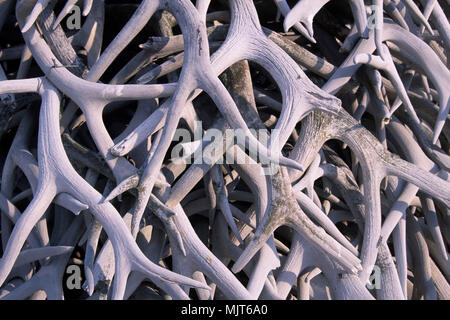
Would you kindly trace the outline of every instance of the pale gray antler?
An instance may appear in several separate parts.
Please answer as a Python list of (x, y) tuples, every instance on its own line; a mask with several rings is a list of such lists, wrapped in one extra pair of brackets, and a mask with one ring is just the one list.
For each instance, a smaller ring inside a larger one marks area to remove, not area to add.
[[(63, 299), (75, 296), (90, 299), (299, 299), (450, 299), (448, 248), (450, 241), (450, 130), (448, 126), (450, 29), (441, 0), (410, 0), (288, 1), (212, 0), (144, 0), (114, 4), (109, 1), (0, 0), (0, 110), (1, 220), (0, 299)], [(84, 268), (85, 280), (81, 290), (71, 288), (63, 281), (68, 265)], [(78, 31), (65, 20), (75, 18), (83, 22)]]

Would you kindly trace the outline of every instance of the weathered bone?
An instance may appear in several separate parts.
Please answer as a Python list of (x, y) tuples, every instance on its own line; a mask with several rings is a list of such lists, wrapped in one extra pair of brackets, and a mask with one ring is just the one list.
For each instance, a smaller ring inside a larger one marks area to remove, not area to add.
[[(2, 166), (0, 196), (2, 255), (0, 261), (0, 298), (5, 299), (64, 299), (63, 276), (73, 251), (82, 248), (86, 253), (75, 263), (84, 265), (86, 280), (83, 286), (91, 299), (127, 299), (139, 296), (154, 299), (344, 299), (446, 299), (450, 298), (448, 247), (450, 240), (450, 169), (448, 115), (450, 106), (448, 57), (450, 26), (438, 0), (349, 0), (349, 6), (335, 0), (333, 5), (355, 17), (352, 25), (326, 8), (329, 1), (300, 0), (291, 10), (285, 0), (273, 1), (285, 18), (282, 24), (258, 20), (259, 9), (276, 20), (275, 12), (249, 0), (230, 0), (226, 11), (221, 1), (144, 0), (104, 51), (102, 42), (112, 35), (104, 27), (115, 7), (104, 1), (83, 1), (84, 24), (80, 30), (65, 32), (63, 22), (77, 1), (63, 1), (61, 12), (53, 13), (55, 0), (17, 0), (16, 19), (11, 18), (13, 0), (0, 1), (0, 33), (10, 48), (0, 48), (0, 130)], [(174, 139), (182, 129), (203, 135), (174, 146)], [(378, 25), (371, 31), (365, 5), (375, 5)], [(244, 131), (247, 141), (227, 139), (225, 132), (231, 129)], [(12, 40), (2, 27), (18, 28), (24, 41)], [(370, 290), (366, 283), (375, 269), (379, 287)], [(149, 40), (138, 47), (132, 45), (143, 33)], [(177, 161), (176, 149), (194, 164)], [(303, 48), (301, 36), (319, 45)], [(206, 154), (197, 151), (219, 150), (205, 162)], [(136, 10), (136, 6), (123, 2), (121, 10)], [(253, 146), (262, 151), (257, 160), (251, 153)], [(258, 140), (252, 130), (260, 130), (265, 142)], [(210, 140), (211, 129), (223, 135)], [(182, 34), (174, 35), (177, 24)], [(148, 281), (153, 283), (150, 295)]]

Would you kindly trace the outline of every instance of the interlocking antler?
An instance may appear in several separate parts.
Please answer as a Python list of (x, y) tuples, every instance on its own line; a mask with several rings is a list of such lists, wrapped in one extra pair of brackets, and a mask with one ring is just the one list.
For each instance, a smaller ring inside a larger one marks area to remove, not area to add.
[[(4, 47), (0, 49), (0, 129), (2, 169), (0, 195), (1, 224), (0, 297), (4, 299), (63, 299), (68, 289), (62, 282), (66, 267), (73, 260), (84, 267), (86, 280), (83, 287), (90, 299), (166, 298), (233, 299), (450, 299), (448, 252), (450, 223), (449, 132), (447, 121), (450, 106), (448, 56), (450, 27), (438, 0), (313, 1), (299, 0), (291, 9), (285, 0), (259, 3), (248, 0), (213, 1), (207, 0), (142, 0), (138, 6), (123, 2), (119, 7), (106, 0), (83, 0), (83, 11), (75, 7), (79, 1), (65, 0), (55, 15), (55, 0), (18, 0), (15, 20), (11, 18), (13, 0), (0, 1), (0, 30)], [(105, 28), (105, 23), (117, 9), (129, 16), (117, 34)], [(81, 14), (86, 17), (80, 31), (64, 27), (67, 16)], [(259, 16), (274, 16), (277, 9), (284, 17), (283, 22), (260, 21)], [(22, 34), (23, 41), (8, 35), (5, 26)], [(10, 60), (20, 60), (18, 69)], [(375, 277), (375, 287), (368, 284)]]

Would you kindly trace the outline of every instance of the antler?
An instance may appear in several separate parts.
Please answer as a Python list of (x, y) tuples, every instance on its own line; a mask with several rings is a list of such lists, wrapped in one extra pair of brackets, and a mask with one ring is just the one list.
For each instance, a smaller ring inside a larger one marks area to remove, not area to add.
[[(94, 299), (336, 299), (450, 299), (448, 263), (450, 187), (449, 129), (446, 123), (450, 106), (448, 56), (450, 26), (438, 1), (388, 0), (298, 1), (291, 9), (285, 0), (261, 3), (245, 0), (215, 1), (205, 0), (142, 0), (138, 6), (123, 1), (119, 7), (102, 0), (62, 1), (59, 13), (54, 12), (56, 1), (18, 0), (13, 20), (11, 0), (0, 2), (0, 30), (5, 48), (0, 48), (0, 130), (2, 166), (0, 196), (1, 224), (0, 295), (2, 299), (64, 299), (72, 288), (63, 282), (67, 267), (84, 268), (84, 285), (73, 292)], [(65, 23), (66, 18), (84, 22), (77, 31)], [(120, 28), (107, 23), (113, 14)], [(280, 23), (275, 9), (286, 18)]]

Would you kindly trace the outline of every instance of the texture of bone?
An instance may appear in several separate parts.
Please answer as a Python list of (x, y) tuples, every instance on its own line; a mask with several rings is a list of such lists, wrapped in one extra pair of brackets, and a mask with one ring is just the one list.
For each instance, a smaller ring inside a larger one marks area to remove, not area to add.
[[(96, 300), (113, 299), (247, 300), (380, 299), (450, 299), (450, 130), (448, 121), (450, 107), (449, 70), (450, 26), (446, 15), (448, 2), (432, 0), (272, 0), (129, 0), (121, 1), (95, 0), (0, 0), (0, 232), (0, 299)], [(72, 272), (81, 276), (77, 279), (66, 277)]]

